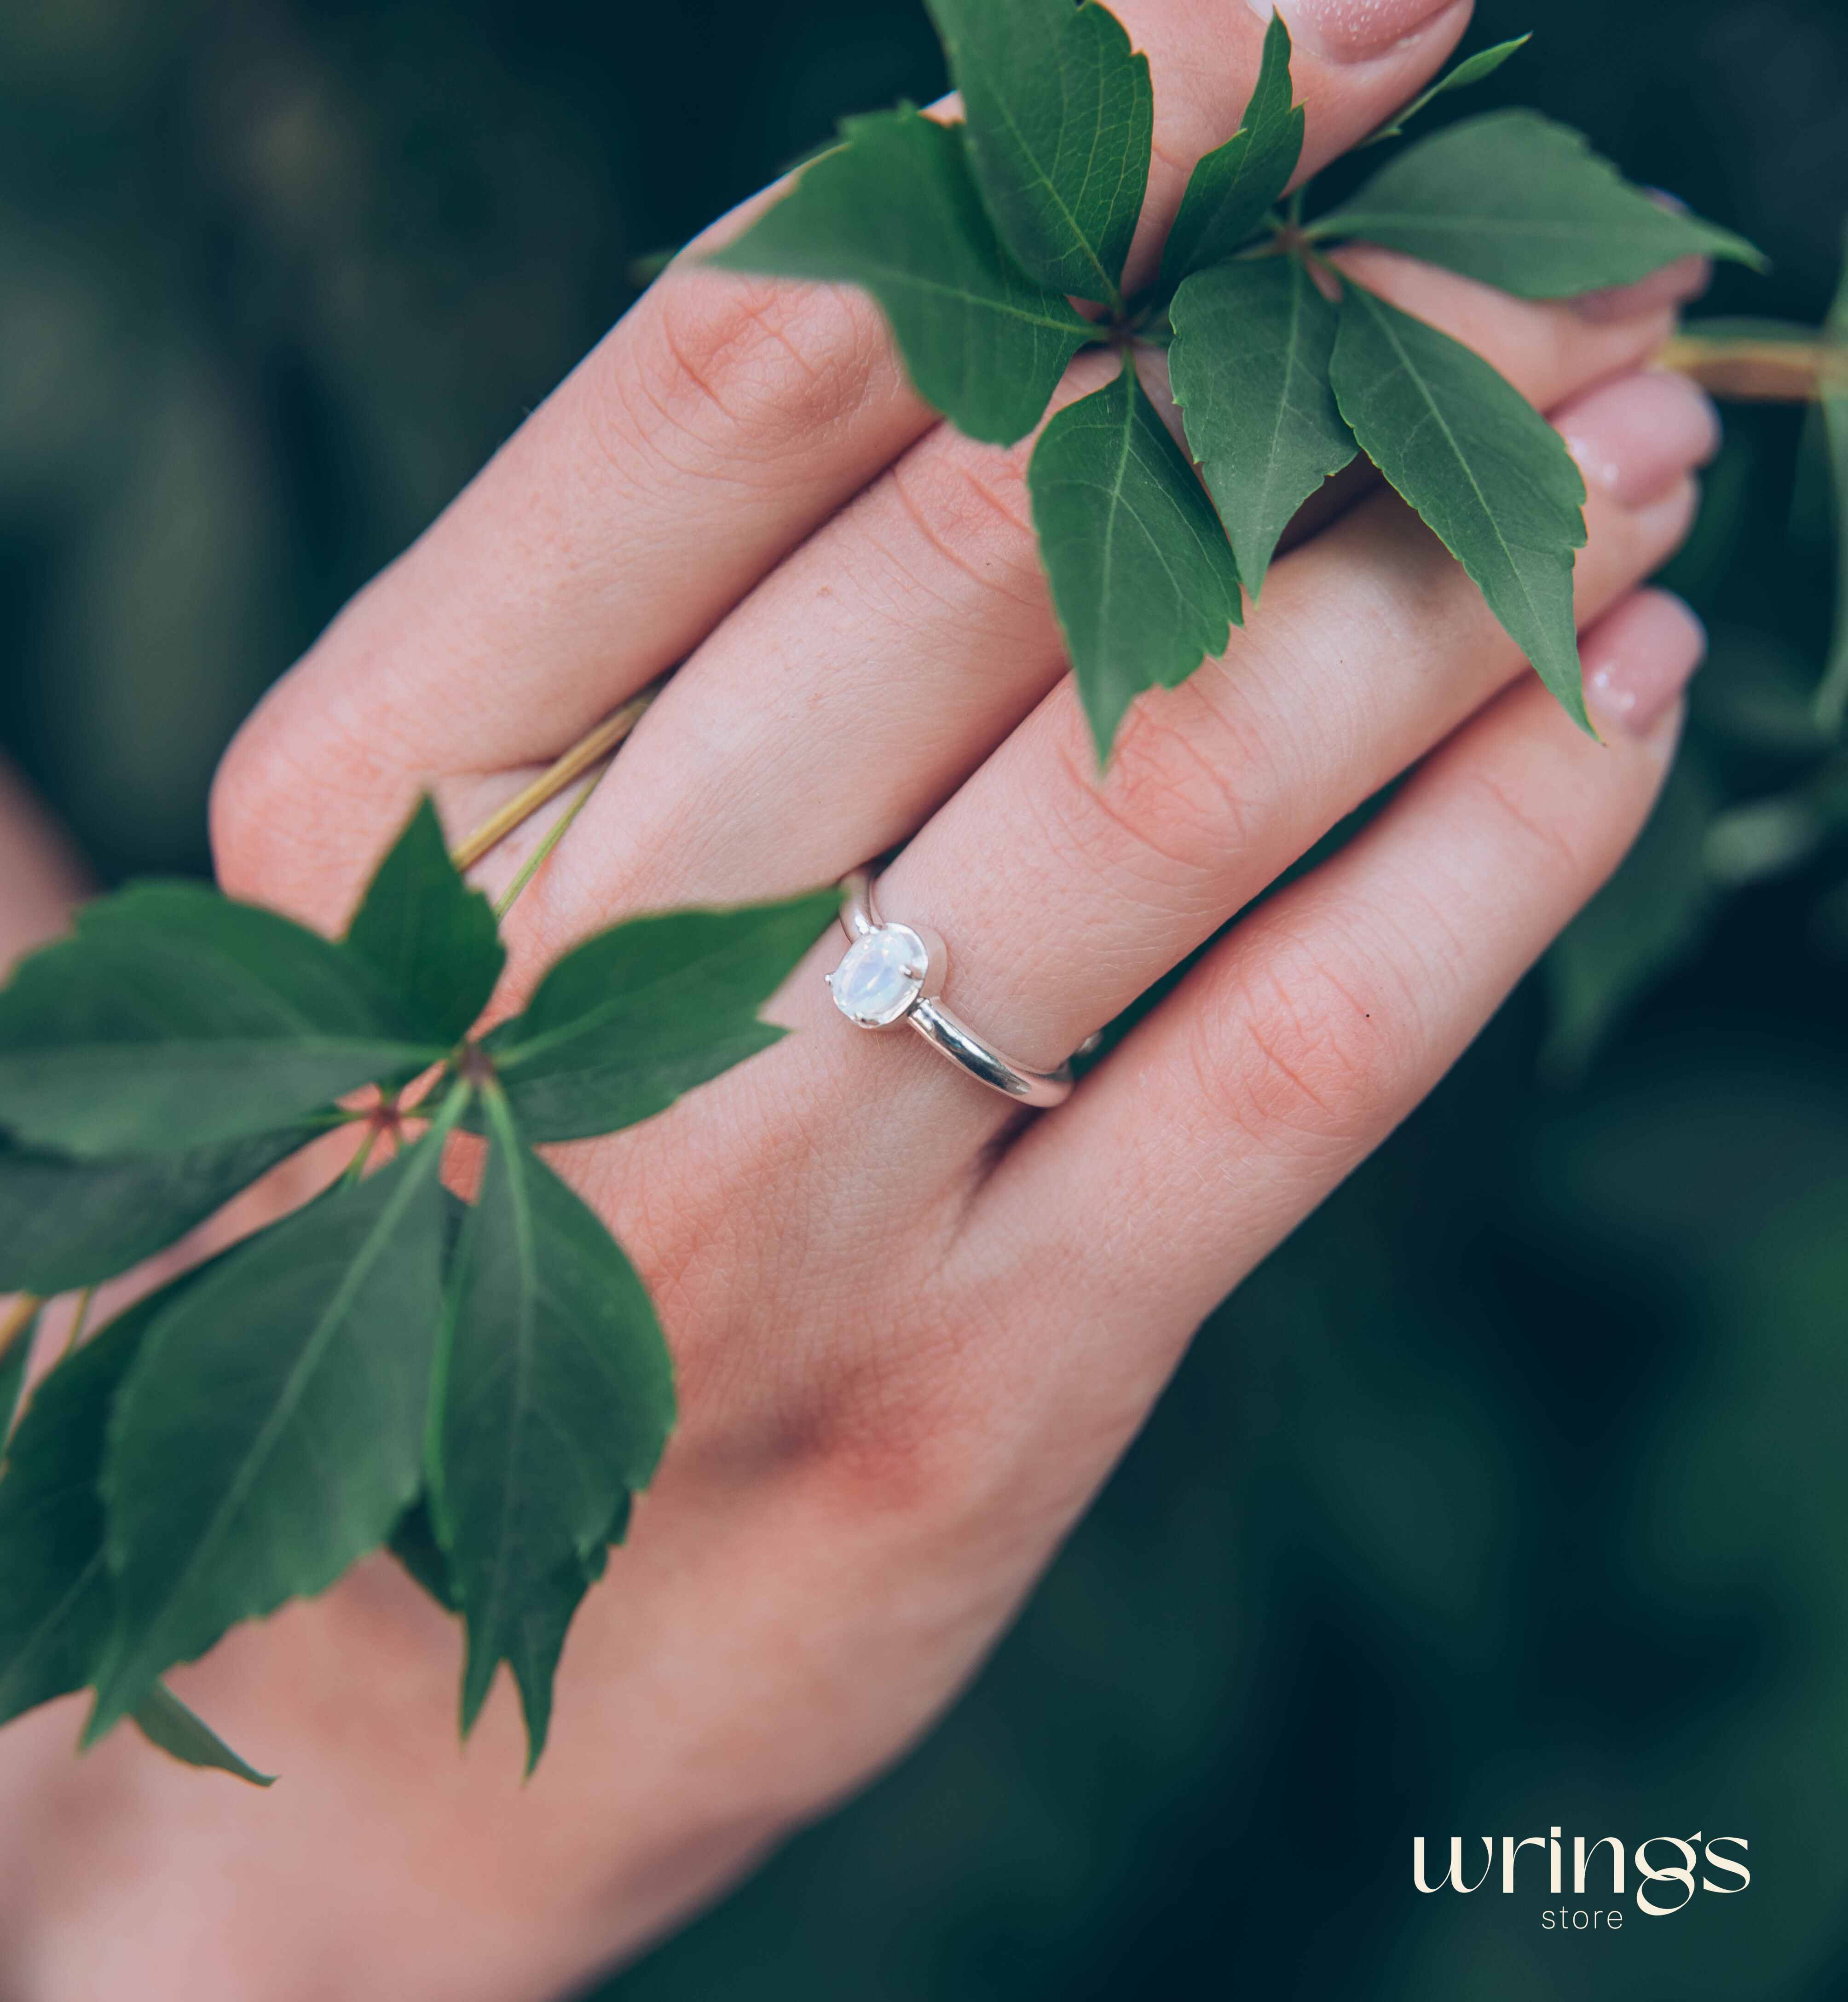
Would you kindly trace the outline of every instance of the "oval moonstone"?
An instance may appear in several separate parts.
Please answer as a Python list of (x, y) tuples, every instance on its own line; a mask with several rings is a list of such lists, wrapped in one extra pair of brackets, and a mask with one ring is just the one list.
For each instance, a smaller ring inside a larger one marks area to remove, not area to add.
[(827, 981), (836, 1005), (848, 1018), (863, 1027), (886, 1027), (901, 1018), (922, 993), (928, 957), (922, 939), (906, 926), (883, 924), (856, 940)]

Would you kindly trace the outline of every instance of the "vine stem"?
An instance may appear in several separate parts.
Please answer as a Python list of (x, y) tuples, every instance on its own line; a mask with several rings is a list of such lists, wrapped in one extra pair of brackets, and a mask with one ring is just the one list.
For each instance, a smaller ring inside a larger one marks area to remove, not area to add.
[[(1715, 394), (1731, 400), (1805, 402), (1816, 399), (1837, 387), (1848, 396), (1848, 346), (1826, 340), (1785, 342), (1738, 337), (1703, 337), (1696, 331), (1673, 336), (1654, 355), (1655, 365), (1689, 377)], [(540, 775), (476, 828), (451, 852), (458, 870), (469, 869), (557, 796), (616, 752), (672, 675), (671, 670), (588, 731)], [(589, 793), (588, 786), (504, 894), (500, 907), (503, 912), (549, 854)], [(5, 1330), (0, 1328), (0, 1350), (5, 1347)]]
[(78, 1347), (82, 1339), (92, 1310), (96, 1292), (96, 1284), (93, 1282), (83, 1289), (78, 1297), (71, 1324), (62, 1354), (67, 1356)]
[(1746, 337), (1703, 337), (1696, 331), (1674, 335), (1656, 354), (1657, 365), (1683, 374), (1714, 393), (1731, 400), (1807, 402), (1833, 392), (1848, 396), (1848, 346), (1825, 340), (1790, 342)]
[(486, 819), (452, 851), (452, 859), (458, 870), (465, 870), (597, 763), (611, 755), (632, 731), (668, 678), (664, 675), (585, 734), (538, 777)]
[(601, 775), (594, 773), (585, 782), (565, 811), (556, 820), (493, 907), (497, 920), (504, 918), (557, 846), (593, 793)]

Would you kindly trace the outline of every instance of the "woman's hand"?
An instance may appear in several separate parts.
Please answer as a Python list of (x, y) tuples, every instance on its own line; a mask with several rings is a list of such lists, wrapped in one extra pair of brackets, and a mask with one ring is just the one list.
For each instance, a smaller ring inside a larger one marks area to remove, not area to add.
[[(567, 1648), (549, 1758), (525, 1789), (511, 1691), (501, 1688), (465, 1756), (453, 1739), (457, 1634), (387, 1562), (228, 1642), (176, 1683), (285, 1785), (265, 1799), (168, 1769), (125, 1739), (71, 1765), (68, 1707), (0, 1739), (0, 1934), (33, 1996), (541, 1997), (644, 1941), (909, 1743), (968, 1676), (1138, 1425), (1199, 1320), (1428, 1091), (1634, 835), (1665, 769), (1700, 636), (1677, 602), (1636, 588), (1686, 530), (1713, 415), (1679, 380), (1639, 373), (1702, 273), (1686, 267), (1585, 306), (1529, 305), (1379, 253), (1358, 252), (1369, 284), (1474, 345), (1561, 426), (1592, 487), (1576, 584), (1590, 694), (1608, 743), (1583, 740), (1533, 681), (1459, 568), (1392, 495), (1365, 490), (1282, 560), (1223, 661), (1136, 706), (1103, 780), (1069, 681), (1027, 516), (1025, 462), (952, 434), (909, 393), (874, 309), (853, 293), (725, 277), (680, 260), (410, 553), (364, 591), (249, 723), (220, 776), (214, 824), (224, 887), (333, 929), (423, 786), (459, 835), (623, 699), (685, 659), (513, 916), (510, 1006), (546, 955), (629, 912), (793, 892), (907, 842), (879, 888), (885, 915), (936, 927), (950, 947), (950, 1003), (1004, 1048), (1050, 1066), (1205, 942), (1352, 807), (1417, 767), (1364, 834), (1220, 940), (1062, 1108), (1025, 1123), (913, 1038), (859, 1035), (833, 1010), (819, 978), (841, 949), (825, 941), (774, 1010), (799, 1033), (633, 1133), (556, 1151), (636, 1258), (661, 1304), (682, 1387), (683, 1429)], [(1296, 0), (1291, 16), (1313, 172), (1416, 92), (1462, 33), (1467, 0)], [(1257, 65), (1257, 15), (1201, 0), (1121, 0), (1118, 11), (1154, 64), (1159, 123), (1149, 214), (1171, 214), (1193, 159), (1233, 130)], [(510, 878), (536, 827), (483, 867), (491, 886)]]

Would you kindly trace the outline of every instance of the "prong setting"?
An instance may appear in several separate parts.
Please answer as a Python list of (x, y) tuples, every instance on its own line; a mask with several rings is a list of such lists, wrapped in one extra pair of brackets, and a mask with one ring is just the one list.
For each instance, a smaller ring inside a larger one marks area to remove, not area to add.
[(833, 973), (825, 975), (836, 1005), (856, 1026), (880, 1031), (905, 1025), (977, 1083), (1020, 1104), (1046, 1110), (1063, 1103), (1074, 1088), (1070, 1062), (1048, 1072), (1015, 1062), (975, 1032), (940, 1001), (948, 961), (942, 938), (927, 927), (886, 923), (875, 909), (870, 871), (862, 868), (843, 878), (840, 924), (849, 949)]
[(879, 923), (856, 937), (827, 981), (837, 1008), (858, 1027), (876, 1031), (901, 1025), (931, 987), (933, 968), (929, 946), (915, 930), (903, 924)]

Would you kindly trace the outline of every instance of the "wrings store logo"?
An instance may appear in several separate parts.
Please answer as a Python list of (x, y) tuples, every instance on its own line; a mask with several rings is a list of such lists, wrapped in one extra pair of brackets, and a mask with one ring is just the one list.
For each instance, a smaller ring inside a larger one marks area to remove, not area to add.
[[(1585, 1896), (1589, 1875), (1607, 1863), (1610, 1895), (1619, 1900), (1625, 1897), (1627, 1864), (1634, 1868), (1635, 1903), (1647, 1917), (1669, 1917), (1685, 1909), (1702, 1892), (1732, 1896), (1747, 1889), (1752, 1878), (1745, 1858), (1749, 1843), (1745, 1836), (1705, 1837), (1697, 1830), (1691, 1838), (1656, 1835), (1637, 1843), (1629, 1857), (1620, 1838), (1574, 1836), (1571, 1843), (1572, 1896)], [(1426, 1840), (1422, 1835), (1413, 1840), (1412, 1875), (1416, 1889), (1429, 1896), (1448, 1888), (1465, 1895), (1484, 1889), (1495, 1867), (1496, 1838), (1480, 1836), (1486, 1857), (1474, 1882), (1465, 1881), (1464, 1838), (1450, 1837), (1449, 1872), (1435, 1884), (1429, 1880)], [(1561, 1828), (1554, 1825), (1547, 1836), (1501, 1837), (1501, 1892), (1514, 1895), (1518, 1859), (1529, 1847), (1541, 1850), (1549, 1870), (1548, 1888), (1551, 1896), (1564, 1896), (1564, 1863)], [(1622, 1927), (1623, 1909), (1561, 1906), (1543, 1910), (1540, 1922), (1543, 1929), (1616, 1930)], [(1542, 1859), (1526, 1868), (1530, 1880)]]

